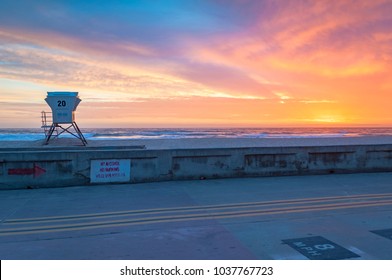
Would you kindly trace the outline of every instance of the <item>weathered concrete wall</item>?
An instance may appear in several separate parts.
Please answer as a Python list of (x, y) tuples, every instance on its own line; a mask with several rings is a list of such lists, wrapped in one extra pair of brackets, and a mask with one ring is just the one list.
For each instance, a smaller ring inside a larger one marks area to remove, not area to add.
[[(80, 185), (91, 185), (91, 176), (108, 176), (110, 172), (112, 177), (106, 178), (106, 182), (125, 182), (118, 179), (125, 178), (120, 166), (113, 166), (109, 173), (104, 171), (110, 170), (104, 164), (118, 164), (117, 160), (124, 159), (121, 164), (130, 164), (130, 174), (124, 174), (129, 176), (128, 183), (174, 180), (262, 176), (271, 176), (368, 172), (392, 171), (392, 145), (359, 145), (307, 147), (283, 147), (188, 149), (172, 149), (150, 150), (131, 149), (124, 147), (119, 148), (69, 149), (56, 150), (52, 149), (30, 149), (16, 150), (10, 149), (0, 150), (0, 189), (9, 189), (43, 187), (58, 187)], [(101, 171), (91, 169), (91, 163), (94, 160), (102, 161), (102, 174), (96, 174)]]

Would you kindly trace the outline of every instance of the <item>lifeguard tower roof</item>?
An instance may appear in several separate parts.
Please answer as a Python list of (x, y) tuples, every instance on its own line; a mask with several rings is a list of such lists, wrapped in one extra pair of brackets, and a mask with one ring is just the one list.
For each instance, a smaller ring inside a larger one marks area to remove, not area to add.
[(78, 96), (78, 92), (47, 92), (47, 96), (71, 96), (73, 97)]

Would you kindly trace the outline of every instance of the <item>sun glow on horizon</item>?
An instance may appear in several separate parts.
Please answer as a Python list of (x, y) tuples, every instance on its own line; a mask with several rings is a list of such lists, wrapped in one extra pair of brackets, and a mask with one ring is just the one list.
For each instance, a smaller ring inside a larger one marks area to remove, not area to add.
[(312, 121), (316, 123), (328, 123), (333, 124), (333, 123), (337, 124), (342, 123), (346, 123), (342, 118), (342, 117), (335, 116), (329, 115), (323, 115), (325, 116), (320, 116), (316, 118), (315, 117)]

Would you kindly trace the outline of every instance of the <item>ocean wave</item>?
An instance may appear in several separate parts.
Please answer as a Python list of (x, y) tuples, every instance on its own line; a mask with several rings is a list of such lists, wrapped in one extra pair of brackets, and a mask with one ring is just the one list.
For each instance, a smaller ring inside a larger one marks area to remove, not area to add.
[[(296, 138), (321, 138), (352, 137), (375, 136), (392, 136), (392, 128), (208, 128), (204, 129), (200, 128), (190, 129), (159, 129), (111, 128), (99, 128), (95, 129), (89, 128), (85, 129), (81, 128), (82, 132), (86, 139), (98, 140), (145, 139), (176, 139), (199, 138)], [(46, 138), (42, 129), (0, 129), (0, 141), (33, 141)], [(65, 133), (59, 137), (73, 137), (72, 135)]]

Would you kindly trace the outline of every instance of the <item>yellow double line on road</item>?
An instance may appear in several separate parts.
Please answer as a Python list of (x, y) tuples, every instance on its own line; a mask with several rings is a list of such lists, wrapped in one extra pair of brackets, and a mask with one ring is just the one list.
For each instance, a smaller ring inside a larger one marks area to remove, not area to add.
[(4, 221), (0, 230), (0, 236), (19, 235), (83, 230), (149, 224), (188, 221), (221, 219), (247, 217), (292, 213), (333, 210), (392, 205), (392, 193), (385, 193), (383, 194), (373, 194), (309, 198), (285, 200), (266, 201), (197, 206), (164, 208), (123, 211), (65, 216), (42, 217), (25, 219), (12, 219)]

